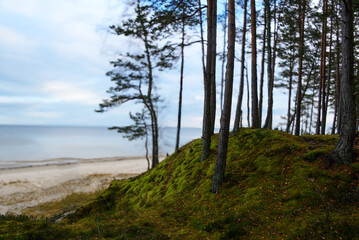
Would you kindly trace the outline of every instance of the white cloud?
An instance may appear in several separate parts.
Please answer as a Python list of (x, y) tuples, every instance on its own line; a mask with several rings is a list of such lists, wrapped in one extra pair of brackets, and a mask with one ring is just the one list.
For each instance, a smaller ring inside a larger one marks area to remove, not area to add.
[(56, 102), (52, 99), (49, 99), (41, 97), (25, 96), (0, 96), (0, 104), (26, 104), (39, 103), (43, 104), (47, 103), (51, 103)]
[(1, 2), (2, 7), (6, 8), (6, 9), (16, 13), (21, 14), (27, 16), (34, 16), (38, 14), (39, 12), (39, 5), (37, 0), (5, 0)]
[(3, 26), (0, 25), (0, 45), (1, 45), (7, 49), (10, 50), (18, 52), (23, 52), (24, 50), (28, 50), (32, 49), (35, 45), (36, 44), (32, 41), (28, 39), (22, 34), (11, 28)]
[(78, 103), (89, 105), (97, 105), (100, 101), (101, 97), (94, 92), (82, 86), (67, 82), (63, 81), (52, 81), (50, 82), (44, 82), (42, 90), (46, 93), (48, 93), (51, 97), (56, 99), (60, 101)]

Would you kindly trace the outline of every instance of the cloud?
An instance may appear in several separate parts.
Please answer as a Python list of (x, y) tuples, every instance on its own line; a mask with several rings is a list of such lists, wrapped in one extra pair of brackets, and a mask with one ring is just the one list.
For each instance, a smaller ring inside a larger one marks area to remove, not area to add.
[(101, 97), (94, 92), (83, 86), (78, 85), (70, 83), (63, 81), (53, 81), (49, 82), (45, 82), (42, 89), (44, 92), (49, 94), (51, 98), (53, 98), (59, 101), (78, 103), (89, 105), (97, 105), (100, 101)]
[(13, 0), (9, 1), (2, 1), (1, 3), (2, 7), (6, 8), (6, 9), (16, 13), (28, 16), (34, 16), (38, 14), (39, 12), (39, 5), (37, 0), (25, 0), (27, 1), (19, 0)]
[(15, 30), (11, 28), (3, 26), (0, 25), (0, 45), (9, 50), (9, 49), (13, 51), (20, 52), (31, 49), (35, 46), (34, 42), (28, 39), (23, 35)]
[(25, 96), (0, 96), (0, 104), (24, 104), (39, 103), (43, 104), (48, 103), (52, 103), (55, 101), (53, 100), (41, 97)]

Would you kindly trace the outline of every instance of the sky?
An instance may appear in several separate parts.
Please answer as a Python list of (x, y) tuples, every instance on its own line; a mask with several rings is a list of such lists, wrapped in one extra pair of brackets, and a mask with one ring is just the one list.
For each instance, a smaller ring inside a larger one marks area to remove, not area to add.
[[(108, 26), (119, 22), (131, 12), (131, 8), (122, 0), (0, 0), (0, 124), (31, 125), (92, 126), (102, 126), (125, 125), (130, 123), (128, 113), (136, 110), (136, 106), (129, 103), (104, 113), (98, 113), (94, 111), (102, 101), (108, 97), (106, 90), (112, 85), (110, 79), (104, 74), (112, 68), (109, 62), (116, 59), (116, 55), (137, 46), (133, 41), (118, 37), (108, 32)], [(201, 62), (201, 52), (199, 44), (186, 48), (186, 63), (185, 67), (182, 127), (201, 127), (202, 121), (203, 97), (203, 84)], [(179, 79), (179, 68), (178, 63), (175, 69), (158, 74), (156, 81), (159, 94), (164, 98), (159, 114), (160, 126), (175, 127), (177, 122)], [(275, 95), (274, 127), (280, 122), (280, 115), (284, 115), (286, 108), (286, 97), (279, 90)], [(239, 74), (235, 73), (232, 114), (234, 116), (239, 85)], [(217, 110), (217, 127), (219, 127), (219, 104)], [(218, 64), (218, 76), (220, 79), (220, 64)], [(236, 50), (238, 57), (240, 52), (239, 45)], [(237, 72), (241, 65), (236, 63)], [(220, 42), (217, 50), (222, 49)], [(241, 27), (241, 19), (237, 23)]]

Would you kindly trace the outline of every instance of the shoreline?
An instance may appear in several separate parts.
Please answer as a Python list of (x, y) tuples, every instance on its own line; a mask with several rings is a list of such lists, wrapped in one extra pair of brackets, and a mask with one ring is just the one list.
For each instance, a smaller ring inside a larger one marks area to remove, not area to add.
[[(15, 214), (19, 214), (26, 209), (45, 203), (60, 200), (69, 195), (76, 193), (90, 193), (106, 189), (113, 179), (121, 179), (135, 176), (147, 171), (147, 159), (143, 156), (136, 156), (132, 157), (112, 157), (84, 159), (76, 159), (76, 162), (67, 164), (55, 164), (41, 165), (2, 169), (0, 169), (0, 214), (5, 214), (10, 213)], [(57, 159), (52, 159), (53, 162), (68, 160), (68, 158), (59, 158)], [(161, 155), (160, 161), (165, 158)], [(51, 160), (45, 160), (40, 162), (51, 161)]]
[[(41, 160), (31, 160), (27, 161), (23, 160), (7, 161), (0, 161), (0, 173), (3, 171), (15, 169), (28, 168), (40, 167), (45, 166), (56, 166), (67, 165), (87, 163), (102, 162), (116, 161), (136, 159), (144, 159), (146, 162), (146, 157), (144, 156), (123, 156), (119, 157), (109, 157), (87, 158), (75, 158), (67, 157), (53, 158)], [(162, 158), (165, 156), (160, 156), (158, 157)], [(10, 163), (8, 164), (3, 164), (5, 163)]]

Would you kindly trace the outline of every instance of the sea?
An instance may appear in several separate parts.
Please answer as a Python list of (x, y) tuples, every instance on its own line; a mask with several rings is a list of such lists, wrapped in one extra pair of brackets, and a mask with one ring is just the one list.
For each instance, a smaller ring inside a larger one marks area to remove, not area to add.
[[(55, 164), (65, 164), (74, 163), (81, 159), (87, 159), (113, 157), (145, 156), (145, 143), (144, 139), (131, 141), (125, 138), (115, 130), (110, 130), (106, 127), (80, 127), (58, 126), (28, 126), (0, 125), (0, 169), (4, 169), (22, 167)], [(159, 129), (159, 153), (162, 155), (170, 154), (174, 152), (176, 136), (176, 128), (167, 127)], [(201, 128), (181, 128), (180, 143), (181, 146), (201, 136)], [(151, 145), (149, 149), (151, 154)]]

